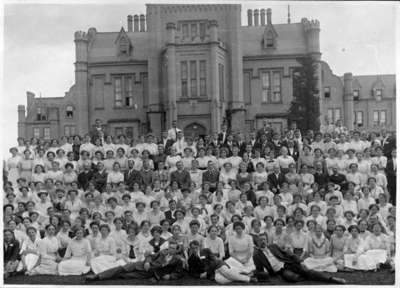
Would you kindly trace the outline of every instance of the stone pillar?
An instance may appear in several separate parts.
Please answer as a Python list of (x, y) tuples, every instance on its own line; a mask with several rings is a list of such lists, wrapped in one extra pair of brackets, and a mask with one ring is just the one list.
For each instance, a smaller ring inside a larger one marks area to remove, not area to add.
[(267, 24), (272, 24), (272, 11), (269, 7), (267, 10)]
[(259, 11), (260, 10), (256, 9), (254, 11), (254, 26), (258, 26), (259, 24)]
[(167, 23), (167, 28), (166, 26), (167, 32), (167, 66), (168, 98), (168, 112), (167, 119), (168, 127), (172, 127), (172, 121), (177, 120), (177, 114), (176, 91), (176, 62), (175, 57), (176, 59), (175, 37), (176, 27), (175, 23)]
[(59, 117), (58, 112), (59, 112), (57, 108), (50, 108), (49, 111), (49, 119), (48, 117), (50, 124), (50, 134), (51, 138), (57, 138), (60, 136), (59, 133)]
[(139, 17), (138, 15), (134, 15), (134, 32), (138, 32), (139, 30)]
[(252, 21), (253, 23), (252, 18), (253, 20), (253, 14), (251, 9), (249, 9), (248, 11), (247, 9), (248, 22), (248, 26), (252, 26)]
[(245, 127), (245, 109), (243, 93), (243, 62), (241, 32), (241, 15), (240, 6), (238, 6), (231, 14), (229, 18), (229, 27), (230, 31), (229, 36), (229, 45), (231, 48), (231, 52), (229, 56), (229, 66), (225, 69), (227, 76), (227, 82), (229, 84), (226, 95), (228, 96), (231, 103), (230, 108), (232, 113), (231, 126), (238, 130), (244, 131)]
[(145, 15), (141, 14), (140, 17), (140, 32), (144, 32), (146, 31), (145, 22)]
[(18, 105), (18, 137), (21, 137), (26, 138), (26, 123), (25, 106), (23, 105)]
[(82, 31), (77, 31), (74, 36), (75, 36), (76, 59), (75, 64), (75, 81), (77, 105), (76, 109), (77, 113), (77, 133), (82, 135), (89, 132), (89, 120), (88, 97), (88, 70), (87, 66), (88, 58), (88, 43), (87, 34)]
[(261, 9), (260, 11), (261, 19), (261, 26), (265, 26), (265, 20), (266, 14), (265, 9)]
[(127, 18), (127, 25), (128, 23), (127, 28), (128, 32), (132, 32), (133, 28), (133, 20), (132, 15), (128, 15)]
[(354, 106), (353, 91), (352, 84), (353, 78), (352, 73), (345, 73), (344, 76), (344, 124), (349, 130), (353, 130), (354, 128), (354, 123), (353, 119), (354, 115)]
[(211, 132), (218, 132), (221, 125), (220, 105), (219, 92), (219, 83), (218, 62), (217, 57), (219, 44), (218, 39), (218, 24), (216, 20), (212, 20), (209, 24), (210, 36), (211, 43), (210, 60), (210, 68), (211, 90), (211, 100), (210, 104), (211, 118)]

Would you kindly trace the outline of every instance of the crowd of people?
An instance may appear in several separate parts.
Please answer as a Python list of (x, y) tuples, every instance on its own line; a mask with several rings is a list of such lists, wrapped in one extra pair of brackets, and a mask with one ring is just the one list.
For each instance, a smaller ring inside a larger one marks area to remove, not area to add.
[(268, 281), (269, 277), (279, 275), (288, 281), (299, 281), (305, 278), (344, 284), (345, 280), (324, 272), (376, 270), (386, 266), (394, 270), (396, 211), (396, 135), (383, 129), (379, 132), (349, 131), (338, 122), (334, 125), (323, 125), (320, 131), (301, 131), (294, 126), (283, 133), (276, 131), (265, 121), (261, 129), (247, 134), (231, 131), (223, 124), (220, 133), (199, 136), (185, 135), (176, 123), (158, 139), (150, 134), (132, 140), (121, 134), (115, 137), (106, 133), (99, 119), (92, 130), (84, 136), (66, 136), (51, 140), (18, 138), (18, 146), (10, 148), (11, 157), (4, 164), (4, 278), (21, 273), (29, 275), (86, 275), (87, 281), (118, 277), (148, 279), (153, 282), (181, 278), (185, 271), (194, 278), (208, 278), (219, 283)]

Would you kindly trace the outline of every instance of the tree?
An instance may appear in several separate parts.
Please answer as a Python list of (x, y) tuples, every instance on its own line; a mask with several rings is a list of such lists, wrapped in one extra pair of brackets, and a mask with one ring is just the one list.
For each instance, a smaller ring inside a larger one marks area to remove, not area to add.
[(290, 122), (294, 121), (297, 123), (297, 127), (303, 132), (308, 130), (319, 131), (320, 125), (319, 117), (320, 113), (318, 90), (317, 63), (315, 59), (309, 56), (306, 57), (297, 59), (297, 60), (301, 65), (294, 70), (293, 77), (293, 100), (289, 109), (289, 114), (288, 118)]

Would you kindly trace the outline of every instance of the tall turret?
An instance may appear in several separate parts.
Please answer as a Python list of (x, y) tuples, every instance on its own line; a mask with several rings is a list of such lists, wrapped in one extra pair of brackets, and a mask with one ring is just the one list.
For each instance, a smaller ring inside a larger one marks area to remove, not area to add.
[(74, 33), (75, 39), (76, 56), (75, 67), (75, 83), (76, 91), (77, 111), (78, 133), (82, 135), (89, 132), (89, 122), (88, 99), (88, 38), (86, 33), (82, 31), (78, 31)]
[(320, 40), (319, 36), (320, 32), (320, 24), (318, 20), (311, 20), (311, 21), (303, 17), (302, 22), (304, 29), (307, 42), (307, 52), (311, 54), (319, 54), (320, 56)]

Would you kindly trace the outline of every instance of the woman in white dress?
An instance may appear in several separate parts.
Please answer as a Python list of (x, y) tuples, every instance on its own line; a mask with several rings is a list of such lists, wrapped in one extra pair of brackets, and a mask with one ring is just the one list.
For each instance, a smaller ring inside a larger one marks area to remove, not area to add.
[(175, 147), (171, 147), (170, 149), (171, 151), (171, 155), (168, 155), (166, 158), (165, 163), (168, 168), (169, 168), (169, 172), (172, 172), (176, 170), (176, 163), (182, 160), (180, 155), (177, 155), (177, 151)]
[(125, 264), (125, 261), (121, 259), (117, 262), (116, 253), (116, 247), (115, 242), (113, 238), (109, 236), (110, 232), (110, 227), (104, 223), (100, 228), (101, 237), (95, 240), (95, 247), (94, 258), (91, 258), (90, 262), (91, 270), (96, 274), (100, 273), (106, 270)]
[(321, 225), (317, 224), (315, 228), (315, 232), (314, 232), (309, 241), (308, 246), (309, 257), (304, 260), (304, 265), (309, 269), (322, 272), (337, 272), (337, 267), (335, 266), (333, 258), (329, 256), (330, 254), (330, 243), (323, 233), (323, 229)]
[(229, 188), (229, 184), (230, 180), (235, 179), (237, 174), (236, 171), (232, 168), (232, 164), (230, 162), (226, 162), (223, 164), (223, 168), (221, 170), (219, 178), (219, 181), (223, 183), (224, 185), (224, 187)]
[(224, 243), (222, 239), (218, 236), (218, 228), (213, 225), (208, 228), (207, 232), (207, 236), (204, 241), (203, 244), (204, 248), (209, 248), (214, 255), (219, 259), (224, 259), (225, 255)]
[(28, 236), (22, 244), (21, 250), (20, 252), (21, 256), (21, 260), (17, 269), (17, 271), (25, 270), (27, 273), (31, 271), (36, 265), (39, 259), (39, 247), (40, 237), (38, 237), (36, 228), (32, 227), (29, 227), (26, 229), (26, 233)]
[(18, 165), (21, 159), (21, 158), (18, 153), (18, 149), (15, 147), (13, 147), (9, 150), (12, 155), (7, 161), (8, 181), (10, 181), (12, 183), (13, 187), (17, 187), (17, 180), (20, 176), (19, 172)]
[(363, 241), (360, 237), (359, 234), (360, 231), (358, 226), (356, 225), (351, 225), (348, 229), (350, 236), (346, 239), (344, 249), (344, 266), (345, 268), (357, 270), (359, 268), (355, 266), (354, 267), (353, 263), (356, 259), (356, 254)]
[(59, 263), (58, 268), (59, 275), (65, 276), (70, 275), (80, 275), (88, 273), (90, 270), (90, 264), (91, 248), (89, 240), (84, 238), (84, 227), (79, 227), (75, 232), (75, 238), (71, 240), (68, 246), (65, 254), (63, 260)]
[(388, 236), (382, 233), (382, 227), (380, 223), (375, 223), (372, 228), (374, 232), (366, 238), (364, 242), (360, 245), (358, 250), (352, 262), (352, 266), (359, 270), (377, 270), (381, 264), (388, 262), (390, 255), (390, 244), (388, 238)]
[(46, 226), (46, 233), (47, 233), (46, 237), (42, 239), (39, 243), (39, 257), (38, 266), (34, 267), (31, 271), (26, 274), (30, 275), (57, 275), (57, 269), (58, 263), (61, 259), (58, 254), (58, 251), (60, 247), (59, 242), (55, 235), (56, 227), (50, 224)]
[(239, 269), (241, 274), (250, 274), (255, 268), (252, 255), (253, 257), (254, 246), (252, 237), (248, 234), (245, 234), (245, 225), (241, 222), (234, 222), (233, 225), (233, 229), (235, 232), (232, 236), (228, 238), (228, 244), (230, 257), (225, 262), (230, 266)]

